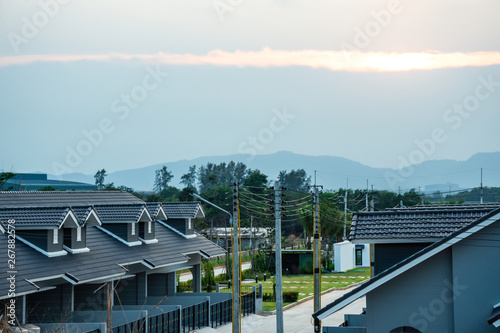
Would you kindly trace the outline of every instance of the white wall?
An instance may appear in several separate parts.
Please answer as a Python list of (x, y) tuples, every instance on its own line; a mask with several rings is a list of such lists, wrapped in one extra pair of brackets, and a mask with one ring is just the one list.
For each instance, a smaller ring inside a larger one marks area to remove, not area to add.
[[(356, 245), (348, 241), (344, 241), (342, 242), (334, 244), (334, 258), (335, 272), (344, 272), (353, 269), (357, 267), (355, 263), (355, 247)], [(365, 249), (362, 249), (362, 263), (361, 267), (369, 267), (370, 263), (369, 252), (369, 244), (363, 244)]]

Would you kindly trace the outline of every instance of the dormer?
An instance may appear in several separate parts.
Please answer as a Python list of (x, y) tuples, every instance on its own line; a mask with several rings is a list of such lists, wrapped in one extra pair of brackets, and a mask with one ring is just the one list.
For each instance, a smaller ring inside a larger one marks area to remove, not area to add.
[[(68, 254), (64, 249), (64, 240), (65, 230), (82, 230), (75, 212), (69, 207), (28, 207), (26, 208), (4, 208), (0, 209), (0, 220), (5, 227), (8, 222), (11, 226), (11, 230), (15, 230), (16, 239), (26, 244), (41, 253), (49, 257), (54, 257)], [(9, 220), (14, 221), (13, 223), (9, 223)]]
[(136, 246), (142, 244), (140, 237), (141, 224), (146, 226), (146, 233), (150, 230), (148, 227), (148, 223), (152, 222), (151, 216), (147, 208), (144, 204), (130, 204), (124, 205), (115, 204), (111, 205), (98, 205), (94, 206), (103, 225), (96, 227), (121, 242), (129, 246)]
[(162, 203), (155, 202), (157, 203), (145, 203), (150, 213), (152, 221), (145, 223), (140, 224), (140, 232), (139, 236), (141, 241), (147, 244), (155, 243), (159, 241), (155, 238), (156, 232), (155, 228), (156, 224), (155, 221), (159, 220), (160, 221), (167, 221), (167, 216), (163, 208)]
[(194, 220), (197, 218), (201, 218), (205, 217), (205, 213), (200, 203), (198, 202), (169, 202), (165, 203), (162, 203), (163, 208), (167, 216), (167, 221), (160, 221), (160, 223), (177, 233), (186, 238), (192, 238), (196, 237), (194, 230)]
[(64, 233), (63, 248), (67, 251), (74, 254), (79, 253), (89, 252), (89, 248), (86, 247), (86, 241), (87, 227), (94, 226), (98, 226), (102, 224), (102, 223), (95, 209), (91, 206), (74, 206), (70, 208), (72, 208), (78, 220), (79, 227), (73, 228), (64, 228), (63, 231)]

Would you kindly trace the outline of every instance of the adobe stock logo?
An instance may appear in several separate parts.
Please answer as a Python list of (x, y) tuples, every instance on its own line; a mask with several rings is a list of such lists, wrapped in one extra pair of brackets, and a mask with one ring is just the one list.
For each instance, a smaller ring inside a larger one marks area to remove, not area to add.
[(274, 116), (269, 121), (268, 126), (261, 129), (258, 132), (255, 136), (248, 136), (247, 139), (240, 143), (237, 149), (240, 154), (250, 154), (249, 160), (252, 160), (258, 152), (262, 152), (275, 138), (277, 134), (283, 131), (290, 124), (292, 120), (296, 118), (296, 115), (289, 113), (285, 106), (281, 110), (275, 109), (273, 111)]
[(361, 51), (370, 45), (372, 41), (380, 35), (384, 29), (386, 29), (392, 22), (394, 17), (400, 14), (404, 9), (404, 7), (399, 0), (390, 0), (387, 4), (386, 8), (377, 11), (373, 10), (370, 14), (373, 19), (369, 21), (362, 27), (358, 26), (354, 27), (354, 36), (351, 44), (344, 41), (339, 45), (344, 54), (345, 58), (349, 63), (351, 60), (351, 52), (356, 51)]
[(95, 148), (101, 145), (106, 137), (114, 131), (118, 123), (127, 119), (130, 115), (132, 110), (137, 109), (140, 105), (149, 95), (149, 93), (158, 88), (163, 81), (170, 73), (161, 71), (158, 64), (155, 69), (150, 66), (145, 67), (146, 74), (142, 79), (141, 83), (131, 88), (129, 93), (123, 93), (111, 103), (110, 110), (118, 120), (110, 117), (104, 117), (100, 120), (95, 128), (81, 130), (83, 138), (77, 142), (74, 146), (66, 145), (66, 155), (63, 163), (56, 161), (52, 162), (52, 168), (55, 175), (59, 176), (65, 173), (70, 173), (83, 162), (84, 158), (92, 154)]
[(484, 102), (493, 95), (500, 85), (500, 81), (494, 81), (491, 74), (486, 78), (481, 76), (476, 79), (480, 82), (475, 87), (474, 92), (465, 97), (460, 103), (454, 103), (452, 107), (445, 110), (442, 117), (444, 122), (450, 127), (447, 131), (445, 126), (434, 128), (431, 132), (430, 136), (421, 140), (414, 140), (415, 147), (407, 156), (399, 155), (398, 159), (400, 163), (396, 172), (388, 171), (384, 174), (386, 181), (390, 188), (395, 189), (415, 173), (415, 166), (428, 160), (438, 150), (439, 146), (448, 141), (450, 132), (459, 130), (466, 119), (470, 117), (479, 110), (482, 102)]
[(61, 5), (65, 5), (69, 3), (69, 0), (40, 0), (38, 3), (40, 10), (34, 13), (30, 19), (25, 16), (21, 18), (22, 24), (20, 34), (9, 32), (7, 35), (12, 48), (17, 55), (20, 51), (19, 47), (23, 44), (27, 44), (31, 40), (39, 34), (40, 30), (47, 26), (52, 19), (59, 14)]

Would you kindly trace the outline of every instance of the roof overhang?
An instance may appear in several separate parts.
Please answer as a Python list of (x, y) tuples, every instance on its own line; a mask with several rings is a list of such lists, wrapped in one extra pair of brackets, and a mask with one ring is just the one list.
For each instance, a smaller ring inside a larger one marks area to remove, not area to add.
[(405, 239), (401, 238), (403, 239), (361, 239), (351, 240), (351, 243), (356, 244), (389, 244), (406, 243), (404, 244), (411, 243), (434, 243), (441, 240), (443, 238), (421, 238)]
[(496, 328), (500, 327), (500, 303), (496, 305), (495, 305), (492, 312), (490, 317), (488, 320), (488, 324), (492, 325)]
[(370, 292), (389, 281), (419, 264), (433, 256), (450, 247), (473, 234), (500, 220), (500, 211), (478, 219), (477, 223), (470, 224), (459, 231), (443, 239), (439, 242), (431, 245), (399, 263), (395, 265), (352, 292), (319, 310), (312, 317), (322, 320)]

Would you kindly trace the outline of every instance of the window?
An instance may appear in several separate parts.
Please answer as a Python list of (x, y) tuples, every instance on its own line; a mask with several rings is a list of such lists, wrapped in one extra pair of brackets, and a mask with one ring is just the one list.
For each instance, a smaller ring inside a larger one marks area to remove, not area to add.
[(148, 233), (152, 233), (152, 223), (150, 222), (148, 222)]
[(135, 223), (132, 223), (131, 226), (131, 235), (135, 235), (135, 231), (136, 233), (135, 228)]
[(53, 244), (58, 244), (58, 240), (59, 236), (58, 229), (54, 229), (53, 234)]
[(76, 241), (79, 241), (77, 242), (81, 241), (81, 227), (77, 227), (76, 232)]
[(190, 218), (188, 221), (188, 230), (192, 228), (192, 222)]
[(361, 266), (362, 264), (362, 249), (356, 249), (355, 252), (355, 265), (357, 266)]

